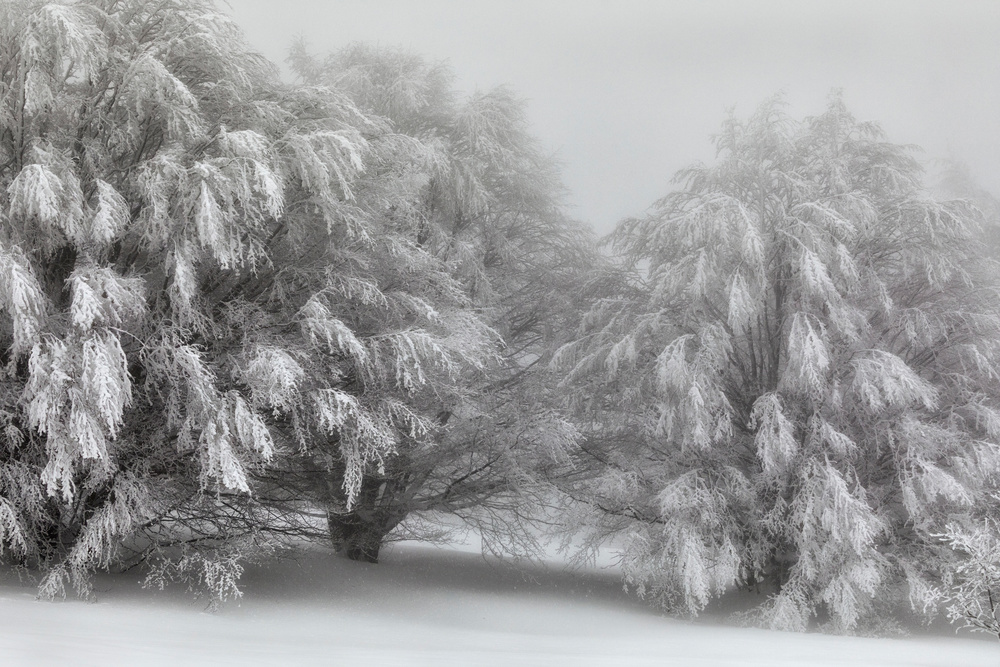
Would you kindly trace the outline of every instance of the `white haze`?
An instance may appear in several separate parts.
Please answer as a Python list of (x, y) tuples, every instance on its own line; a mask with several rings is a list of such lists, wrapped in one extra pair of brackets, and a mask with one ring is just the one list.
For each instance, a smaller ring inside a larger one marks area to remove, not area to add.
[(463, 91), (508, 84), (527, 100), (534, 133), (561, 159), (573, 214), (605, 233), (623, 216), (638, 214), (669, 189), (673, 172), (694, 161), (713, 158), (710, 136), (717, 131), (730, 106), (744, 117), (774, 93), (783, 92), (795, 117), (820, 113), (831, 88), (843, 88), (849, 108), (861, 119), (880, 121), (892, 141), (922, 145), (926, 157), (965, 161), (983, 187), (1000, 192), (1000, 3), (993, 1), (722, 1), (478, 0), (230, 0), (231, 12), (255, 47), (281, 64), (294, 37), (302, 35), (316, 52), (327, 52), (356, 41), (403, 47), (432, 60), (448, 60)]

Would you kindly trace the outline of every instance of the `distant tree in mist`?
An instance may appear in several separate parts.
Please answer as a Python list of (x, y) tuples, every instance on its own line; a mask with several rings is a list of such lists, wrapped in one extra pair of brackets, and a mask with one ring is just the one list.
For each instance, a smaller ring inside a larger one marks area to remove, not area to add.
[(613, 248), (631, 270), (616, 288), (597, 295), (576, 340), (562, 348), (554, 358), (586, 436), (578, 464), (593, 471), (565, 489), (580, 501), (582, 520), (598, 534), (623, 537), (622, 558), (627, 583), (669, 608), (696, 613), (733, 585), (768, 592), (756, 616), (770, 627), (802, 630), (815, 618), (837, 631), (853, 631), (907, 602), (918, 611), (934, 611), (948, 593), (948, 581), (962, 557), (941, 535), (981, 530), (983, 516), (993, 512), (1000, 459), (1000, 414), (997, 396), (1000, 313), (994, 269), (982, 258), (976, 232), (980, 218), (966, 201), (934, 201), (922, 189), (920, 168), (905, 148), (887, 142), (877, 124), (857, 122), (835, 95), (824, 114), (798, 122), (784, 115), (780, 101), (767, 102), (746, 122), (730, 117), (716, 140), (719, 158), (713, 166), (697, 166), (678, 174), (679, 189), (660, 200), (645, 217), (623, 221), (612, 235)]
[(989, 247), (989, 253), (995, 260), (1000, 260), (1000, 199), (996, 194), (981, 186), (967, 165), (959, 162), (945, 161), (936, 185), (936, 191), (949, 198), (964, 199), (977, 208), (983, 220), (977, 234)]

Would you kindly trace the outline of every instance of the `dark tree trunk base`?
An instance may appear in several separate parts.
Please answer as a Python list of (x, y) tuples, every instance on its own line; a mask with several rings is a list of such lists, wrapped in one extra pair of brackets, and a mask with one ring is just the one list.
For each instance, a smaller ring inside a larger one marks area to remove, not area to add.
[(339, 515), (331, 514), (328, 520), (331, 541), (336, 550), (351, 560), (369, 563), (377, 563), (380, 551), (385, 534), (378, 526), (364, 521), (355, 514)]
[(378, 563), (380, 551), (386, 537), (405, 517), (407, 513), (403, 508), (403, 503), (397, 502), (396, 496), (404, 487), (396, 480), (385, 480), (370, 477), (364, 481), (353, 506), (350, 511), (341, 513), (330, 511), (328, 515), (329, 535), (335, 549), (350, 560), (369, 563)]
[(377, 564), (379, 560), (379, 554), (381, 546), (381, 538), (377, 538), (364, 540), (359, 543), (352, 543), (348, 545), (345, 550), (346, 557), (351, 560), (373, 564)]

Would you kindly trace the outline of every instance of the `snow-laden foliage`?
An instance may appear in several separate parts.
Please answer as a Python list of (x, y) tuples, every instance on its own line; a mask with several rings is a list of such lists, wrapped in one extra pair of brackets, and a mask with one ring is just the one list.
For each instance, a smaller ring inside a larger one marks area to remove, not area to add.
[[(311, 528), (302, 508), (345, 512), (358, 503), (364, 481), (410, 442), (430, 443), (443, 428), (442, 411), (465, 400), (469, 377), (478, 377), (497, 361), (498, 341), (452, 261), (416, 232), (428, 184), (440, 168), (423, 140), (397, 133), (390, 123), (328, 87), (278, 85), (271, 65), (248, 50), (234, 24), (206, 0), (87, 0), (73, 3), (0, 1), (0, 349), (4, 370), (0, 385), (0, 543), (6, 556), (44, 569), (42, 594), (62, 594), (68, 582), (84, 594), (91, 570), (131, 559), (159, 559), (157, 582), (192, 576), (221, 597), (233, 595), (239, 545), (248, 548)], [(289, 497), (274, 479), (291, 470), (311, 475), (324, 494)]]
[[(404, 52), (354, 45), (318, 61), (300, 44), (293, 49), (292, 66), (307, 84), (328, 85), (344, 92), (361, 111), (383, 122), (390, 132), (368, 141), (372, 150), (385, 151), (377, 168), (392, 177), (397, 188), (410, 192), (384, 205), (386, 221), (444, 267), (465, 298), (504, 343), (492, 356), (490, 372), (466, 375), (466, 394), (435, 399), (434, 420), (415, 423), (400, 447), (362, 482), (361, 500), (351, 512), (335, 505), (330, 524), (350, 555), (353, 540), (372, 544), (352, 551), (356, 557), (373, 558), (384, 536), (405, 517), (427, 521), (442, 513), (458, 516), (482, 529), (489, 548), (521, 553), (531, 548), (530, 531), (523, 530), (523, 518), (552, 496), (545, 478), (567, 461), (576, 440), (576, 428), (556, 409), (554, 387), (547, 381), (546, 360), (575, 307), (571, 294), (598, 260), (588, 235), (560, 210), (561, 189), (555, 168), (528, 133), (523, 103), (503, 87), (462, 99), (452, 91), (449, 70)], [(444, 311), (429, 299), (409, 297), (410, 316), (436, 323), (452, 333), (440, 343), (414, 336), (407, 341), (386, 339), (399, 359), (427, 359), (397, 368), (394, 377), (403, 389), (418, 385), (432, 365), (451, 367), (435, 345), (453, 345), (478, 325), (460, 311)], [(314, 299), (302, 310), (301, 325), (310, 339), (350, 359), (373, 355), (350, 334), (358, 328), (333, 316), (326, 300)], [(381, 301), (398, 297), (373, 291), (368, 283), (356, 280), (340, 285), (347, 295), (370, 308), (384, 308)], [(330, 407), (331, 424), (352, 410), (337, 397)], [(476, 359), (468, 358), (464, 366), (476, 366)], [(384, 200), (387, 191), (370, 192)]]
[(597, 297), (574, 342), (563, 347), (554, 359), (587, 432), (581, 463), (596, 471), (587, 481), (566, 487), (587, 506), (597, 531), (625, 535), (622, 555), (627, 581), (671, 607), (696, 614), (715, 595), (735, 586), (762, 587), (771, 594), (759, 617), (773, 627), (804, 629), (815, 616), (837, 630), (853, 630), (903, 593), (919, 611), (933, 610), (941, 594), (942, 573), (951, 561), (938, 538), (949, 520), (984, 512), (1000, 461), (997, 390), (1000, 317), (990, 268), (976, 252), (977, 213), (963, 201), (935, 202), (921, 187), (921, 171), (907, 148), (888, 143), (877, 125), (855, 121), (836, 95), (823, 114), (798, 123), (782, 113), (780, 100), (766, 103), (748, 121), (728, 120), (717, 140), (719, 160), (678, 174), (679, 189), (657, 202), (647, 216), (622, 222), (610, 240), (629, 269)]
[(948, 618), (962, 627), (993, 635), (1000, 639), (1000, 536), (1000, 531), (994, 519), (987, 519), (979, 523), (965, 527), (951, 522), (940, 537), (959, 555), (955, 567), (946, 573), (946, 582), (950, 585), (944, 594), (947, 604)]

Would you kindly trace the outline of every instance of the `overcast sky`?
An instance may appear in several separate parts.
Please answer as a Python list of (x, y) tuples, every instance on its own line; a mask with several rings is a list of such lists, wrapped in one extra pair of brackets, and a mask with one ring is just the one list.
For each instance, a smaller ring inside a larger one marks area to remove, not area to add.
[(836, 1), (496, 0), (229, 0), (231, 12), (255, 47), (275, 62), (283, 63), (294, 36), (302, 35), (316, 53), (325, 53), (356, 41), (401, 47), (451, 65), (461, 89), (469, 91), (507, 84), (526, 99), (534, 132), (561, 161), (573, 214), (605, 233), (622, 217), (642, 213), (654, 200), (670, 191), (672, 173), (696, 160), (709, 161), (715, 154), (709, 137), (718, 130), (729, 106), (745, 117), (762, 101), (781, 90), (797, 118), (821, 112), (830, 89), (842, 88), (849, 107), (860, 119), (880, 121), (894, 142), (920, 144), (927, 156), (965, 160), (983, 186), (1000, 194), (1000, 1)]

